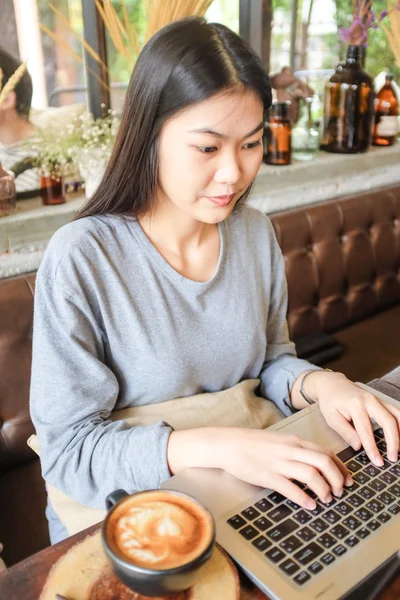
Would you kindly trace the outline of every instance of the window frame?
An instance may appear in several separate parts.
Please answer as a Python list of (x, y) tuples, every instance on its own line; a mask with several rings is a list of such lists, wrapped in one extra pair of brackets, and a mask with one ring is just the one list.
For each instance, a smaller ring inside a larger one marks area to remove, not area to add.
[(240, 0), (239, 11), (239, 28), (240, 34), (245, 40), (249, 42), (252, 47), (257, 53), (261, 59), (266, 71), (269, 72), (270, 58), (271, 35), (272, 15), (272, 0)]
[[(107, 70), (92, 57), (85, 48), (84, 55), (86, 73), (88, 100), (88, 108), (95, 118), (104, 117), (104, 112), (110, 110), (110, 102), (109, 79)], [(86, 0), (81, 1), (84, 30), (84, 38), (87, 43), (99, 56), (105, 65), (107, 65), (106, 36), (105, 25), (94, 2), (89, 2)], [(101, 84), (100, 79), (108, 88)]]

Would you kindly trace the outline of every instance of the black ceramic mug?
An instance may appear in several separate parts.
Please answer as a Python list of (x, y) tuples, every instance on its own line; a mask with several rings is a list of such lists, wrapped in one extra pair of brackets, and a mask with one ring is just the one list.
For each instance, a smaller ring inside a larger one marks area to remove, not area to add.
[(136, 592), (149, 596), (165, 596), (186, 590), (194, 584), (200, 567), (207, 562), (211, 555), (215, 541), (215, 525), (212, 515), (197, 500), (183, 493), (166, 490), (151, 490), (130, 495), (125, 490), (116, 490), (109, 495), (106, 500), (107, 515), (102, 525), (102, 544), (116, 574), (127, 587)]

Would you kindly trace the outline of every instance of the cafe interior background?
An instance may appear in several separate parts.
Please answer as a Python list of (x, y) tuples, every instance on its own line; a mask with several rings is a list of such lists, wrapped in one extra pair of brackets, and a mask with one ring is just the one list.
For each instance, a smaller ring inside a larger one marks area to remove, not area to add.
[[(204, 2), (206, 19), (223, 23), (251, 42), (270, 74), (287, 74), (274, 91), (274, 105), (265, 119), (264, 158), (249, 203), (270, 216), (285, 258), (289, 292), (288, 324), (300, 356), (342, 372), (355, 381), (368, 382), (396, 368), (400, 363), (399, 329), (400, 317), (400, 158), (398, 105), (400, 89), (400, 6), (396, 0), (358, 0), (211, 0)], [(49, 544), (44, 515), (45, 492), (38, 462), (25, 441), (33, 431), (28, 408), (33, 281), (51, 234), (70, 221), (99, 184), (117, 132), (126, 89), (138, 53), (150, 33), (169, 21), (176, 1), (107, 0), (2, 0), (0, 10), (0, 45), (21, 65), (8, 81), (2, 77), (0, 107), (27, 71), (34, 85), (30, 118), (35, 132), (17, 145), (12, 165), (8, 147), (0, 141), (0, 389), (0, 539), (4, 545), (4, 559), (10, 566)]]

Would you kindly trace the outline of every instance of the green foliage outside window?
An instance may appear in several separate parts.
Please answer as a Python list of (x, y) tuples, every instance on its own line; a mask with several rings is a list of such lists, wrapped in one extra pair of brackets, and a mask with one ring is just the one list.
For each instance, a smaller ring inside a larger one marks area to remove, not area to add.
[[(369, 40), (366, 52), (366, 70), (374, 77), (382, 71), (389, 71), (394, 73), (396, 79), (400, 80), (400, 70), (397, 66), (393, 55), (384, 32), (381, 28), (369, 30)], [(326, 51), (320, 69), (326, 69), (335, 68), (337, 64), (338, 56), (341, 61), (345, 56), (346, 50), (346, 44), (340, 40), (338, 34), (329, 33), (324, 36), (323, 42), (326, 46)], [(338, 30), (343, 27), (347, 27), (351, 24), (352, 18), (351, 0), (335, 0), (336, 9), (335, 22)], [(279, 8), (284, 10), (289, 20), (291, 19), (292, 6), (293, 4), (292, 0), (273, 0), (273, 9)], [(300, 24), (304, 0), (299, 0), (298, 15), (298, 24)], [(383, 10), (385, 2), (375, 1), (372, 5), (379, 11)], [(297, 32), (300, 33), (300, 26)]]
[[(239, 15), (239, 0), (214, 0), (210, 10), (211, 15), (215, 15), (226, 25), (238, 33)], [(111, 74), (111, 81), (128, 82), (130, 77), (131, 68), (127, 59), (119, 54), (114, 47), (111, 40), (108, 40), (108, 64)], [(139, 33), (139, 38), (142, 46), (146, 29), (146, 19), (145, 2), (142, 0), (124, 0), (132, 24)], [(123, 15), (120, 0), (112, 0), (113, 5), (123, 22)]]
[[(120, 82), (128, 82), (131, 74), (131, 66), (128, 59), (120, 54), (115, 48), (107, 32), (108, 65), (111, 75), (111, 81)], [(139, 39), (142, 46), (147, 23), (145, 10), (143, 0), (125, 0), (125, 4), (132, 25), (139, 34)], [(119, 16), (122, 22), (124, 22), (124, 17), (122, 12), (120, 0), (113, 0), (113, 5)]]

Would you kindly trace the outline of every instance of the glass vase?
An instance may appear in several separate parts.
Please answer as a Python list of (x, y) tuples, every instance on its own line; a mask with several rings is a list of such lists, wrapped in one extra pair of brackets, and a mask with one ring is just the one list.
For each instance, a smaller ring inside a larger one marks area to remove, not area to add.
[(15, 179), (14, 174), (10, 171), (4, 169), (0, 162), (0, 217), (8, 215), (14, 212), (16, 207), (16, 196)]
[(42, 203), (45, 205), (57, 205), (65, 203), (65, 196), (64, 181), (63, 177), (57, 177), (49, 175), (42, 175), (41, 178), (40, 191), (40, 195), (42, 199)]
[(305, 99), (299, 99), (300, 114), (297, 122), (292, 129), (292, 139), (291, 143), (292, 151), (292, 156), (294, 160), (303, 161), (311, 161), (319, 150), (320, 139), (318, 130), (313, 125), (311, 111), (312, 98), (307, 98)]

